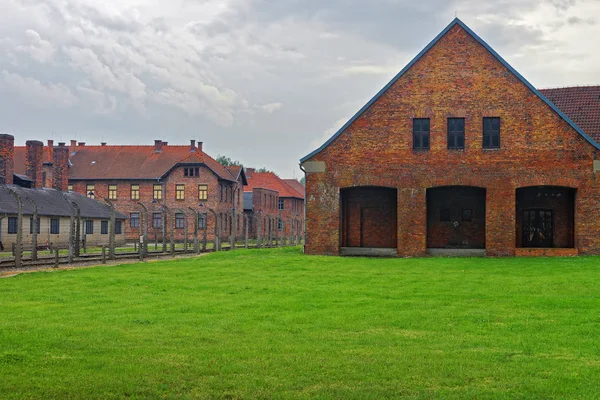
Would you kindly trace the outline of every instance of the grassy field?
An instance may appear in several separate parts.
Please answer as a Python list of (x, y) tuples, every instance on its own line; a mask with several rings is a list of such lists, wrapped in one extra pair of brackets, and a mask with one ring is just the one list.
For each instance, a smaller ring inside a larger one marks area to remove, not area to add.
[(0, 280), (0, 398), (340, 398), (380, 399), (394, 397), (457, 399), (515, 398), (534, 399), (569, 398), (600, 399), (600, 257), (542, 259), (370, 259), (303, 256), (298, 248), (263, 250), (244, 250), (206, 255), (200, 258), (111, 267), (27, 274)]

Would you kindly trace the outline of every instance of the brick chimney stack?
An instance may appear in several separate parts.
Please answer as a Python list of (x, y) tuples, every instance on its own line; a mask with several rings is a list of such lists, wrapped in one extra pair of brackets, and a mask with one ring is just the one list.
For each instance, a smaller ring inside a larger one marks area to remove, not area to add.
[(247, 178), (251, 178), (255, 171), (255, 169), (253, 168), (245, 168), (245, 174)]
[(75, 140), (70, 140), (69, 152), (73, 152), (76, 151), (77, 141)]
[(198, 141), (198, 143), (197, 148), (199, 152), (202, 152), (203, 150), (203, 143), (202, 141)]
[(7, 134), (0, 134), (0, 182), (8, 184), (13, 184), (14, 164), (14, 136)]
[(162, 150), (162, 140), (155, 140), (154, 147), (154, 152), (156, 153), (160, 153)]
[(87, 143), (83, 142), (78, 142), (78, 147), (85, 147), (85, 144)]
[(31, 140), (26, 142), (26, 153), (25, 166), (26, 170), (25, 172), (28, 177), (32, 179), (32, 188), (39, 188), (43, 187), (42, 174), (44, 144), (40, 141)]
[(53, 152), (53, 188), (58, 190), (65, 191), (68, 189), (68, 183), (69, 173), (68, 169), (69, 165), (69, 147), (66, 147), (64, 142), (60, 142), (57, 147), (54, 147)]
[(193, 140), (190, 140), (190, 152), (194, 152), (196, 151), (195, 140), (191, 139)]

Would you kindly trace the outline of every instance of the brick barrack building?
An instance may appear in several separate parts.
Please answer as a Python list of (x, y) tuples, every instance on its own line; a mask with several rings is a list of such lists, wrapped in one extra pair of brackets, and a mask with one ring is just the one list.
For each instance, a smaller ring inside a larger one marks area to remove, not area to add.
[[(0, 141), (0, 152), (7, 153), (6, 162), (0, 157), (0, 175), (12, 176), (16, 184), (27, 187), (49, 187), (64, 191), (72, 191), (103, 202), (107, 199), (114, 204), (116, 210), (125, 215), (124, 234), (129, 241), (137, 240), (142, 233), (142, 219), (147, 208), (149, 224), (148, 235), (150, 241), (162, 241), (163, 235), (170, 240), (169, 230), (174, 226), (174, 237), (177, 242), (183, 240), (187, 228), (189, 240), (193, 237), (196, 214), (201, 239), (206, 229), (207, 241), (213, 241), (215, 221), (218, 221), (221, 240), (229, 240), (233, 232), (240, 241), (245, 234), (244, 199), (244, 189), (248, 184), (244, 167), (238, 166), (223, 166), (203, 151), (203, 143), (191, 140), (189, 145), (173, 145), (157, 139), (153, 145), (106, 145), (93, 146), (72, 140), (69, 145), (60, 142), (56, 147), (51, 139), (46, 146), (40, 141), (28, 141), (26, 146), (13, 146), (11, 135), (11, 141)], [(278, 208), (280, 184), (278, 178), (260, 186), (272, 195), (272, 213), (265, 214), (273, 217), (270, 221), (272, 235), (276, 236)], [(294, 183), (287, 183), (281, 197), (292, 206), (292, 200), (286, 197), (291, 191), (296, 200), (303, 202), (303, 191), (290, 189)], [(300, 232), (303, 225), (303, 205), (294, 204), (294, 209), (301, 215), (292, 222)]]
[(431, 254), (486, 254), (491, 256), (599, 254), (600, 248), (600, 87), (537, 90), (462, 22), (456, 18), (388, 84), (325, 144), (301, 160), (302, 168), (306, 170), (306, 252), (312, 254), (370, 254), (412, 256)]

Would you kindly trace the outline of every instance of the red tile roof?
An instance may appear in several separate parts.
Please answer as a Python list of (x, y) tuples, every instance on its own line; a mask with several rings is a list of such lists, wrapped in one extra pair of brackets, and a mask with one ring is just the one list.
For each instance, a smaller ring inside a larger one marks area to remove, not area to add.
[[(164, 176), (177, 164), (196, 164), (203, 163), (221, 179), (232, 181), (237, 179), (227, 169), (205, 153), (198, 150), (191, 152), (189, 145), (181, 146), (163, 145), (161, 152), (156, 153), (153, 146), (87, 146), (76, 146), (75, 152), (70, 154), (71, 167), (69, 171), (69, 179), (158, 179)], [(15, 147), (14, 159), (15, 173), (25, 174), (26, 146)], [(44, 152), (44, 162), (49, 161), (49, 148), (45, 145)]]
[(305, 186), (297, 180), (295, 179), (283, 179), (283, 181), (293, 188), (296, 192), (300, 194), (302, 198), (304, 198), (305, 188)]
[(280, 197), (291, 197), (303, 199), (304, 195), (300, 193), (283, 180), (278, 177), (272, 172), (254, 172), (247, 177), (248, 185), (244, 187), (244, 192), (250, 192), (255, 188), (261, 188), (270, 189), (278, 192)]
[(554, 104), (589, 136), (590, 136), (596, 141), (600, 143), (600, 86), (584, 86), (582, 87), (568, 87), (548, 89), (540, 89), (539, 91)]

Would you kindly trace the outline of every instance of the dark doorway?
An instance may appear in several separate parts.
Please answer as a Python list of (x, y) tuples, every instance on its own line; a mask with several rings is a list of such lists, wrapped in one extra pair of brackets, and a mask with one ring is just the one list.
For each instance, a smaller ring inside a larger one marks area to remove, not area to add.
[(575, 189), (560, 187), (540, 186), (516, 189), (516, 227), (517, 247), (558, 248), (574, 248), (574, 240)]
[(396, 189), (377, 187), (360, 187), (354, 188), (342, 189), (341, 194), (342, 209), (341, 228), (341, 247), (386, 248), (397, 248), (397, 193)]
[(427, 247), (433, 249), (437, 248), (450, 249), (485, 249), (486, 192), (484, 188), (457, 186), (431, 188), (427, 190)]

